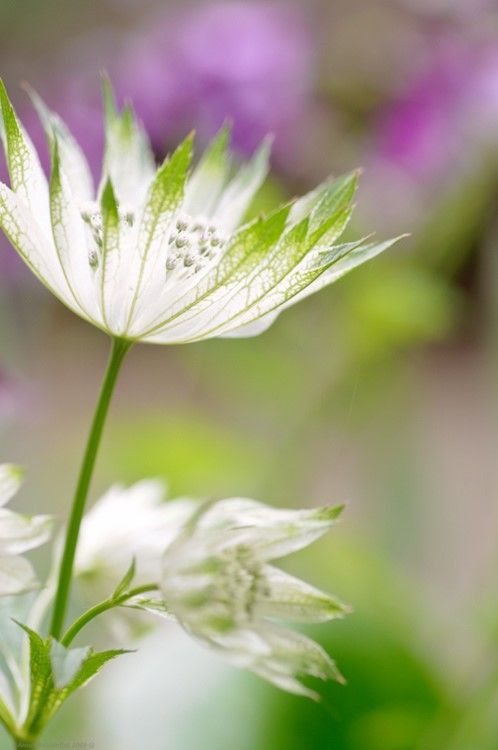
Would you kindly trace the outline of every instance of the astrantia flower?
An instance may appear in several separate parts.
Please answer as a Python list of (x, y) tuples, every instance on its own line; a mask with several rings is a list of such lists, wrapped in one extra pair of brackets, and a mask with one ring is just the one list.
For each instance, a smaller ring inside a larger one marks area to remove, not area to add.
[(34, 588), (37, 584), (32, 566), (26, 559), (20, 556), (25, 552), (39, 546), (49, 539), (51, 528), (51, 519), (47, 516), (23, 516), (5, 509), (3, 506), (16, 494), (21, 482), (22, 473), (19, 468), (8, 464), (1, 464), (0, 469), (0, 596), (18, 594)]
[(188, 137), (156, 171), (147, 139), (129, 107), (118, 114), (109, 92), (106, 97), (106, 146), (102, 180), (96, 196), (93, 192), (92, 182), (84, 156), (62, 121), (38, 103), (52, 150), (52, 175), (48, 185), (33, 147), (2, 88), (1, 101), (11, 188), (0, 184), (0, 225), (20, 254), (44, 284), (74, 312), (111, 335), (129, 340), (165, 344), (192, 341), (218, 336), (252, 336), (268, 327), (281, 310), (332, 282), (392, 244), (336, 243), (350, 219), (356, 174), (330, 182), (301, 199), (264, 217), (244, 224), (247, 210), (267, 174), (268, 144), (264, 143), (250, 162), (232, 175), (225, 130), (218, 136), (191, 174), (192, 137)]
[(299, 511), (275, 509), (251, 500), (231, 499), (222, 501), (193, 516), (185, 531), (168, 548), (163, 560), (162, 592), (169, 611), (189, 633), (204, 642), (236, 666), (245, 668), (287, 691), (312, 697), (317, 695), (300, 681), (302, 677), (343, 680), (334, 663), (319, 645), (302, 634), (285, 628), (274, 621), (283, 620), (306, 623), (322, 622), (342, 616), (349, 610), (340, 601), (269, 564), (270, 560), (281, 557), (306, 546), (325, 533), (337, 518), (341, 508), (325, 508)]
[(131, 560), (135, 559), (135, 577), (138, 582), (159, 581), (161, 573), (161, 561), (165, 546), (177, 536), (197, 505), (193, 500), (165, 501), (165, 485), (160, 480), (143, 480), (127, 488), (116, 484), (94, 504), (83, 520), (75, 564), (75, 573), (105, 580), (107, 584), (118, 581), (130, 566)]

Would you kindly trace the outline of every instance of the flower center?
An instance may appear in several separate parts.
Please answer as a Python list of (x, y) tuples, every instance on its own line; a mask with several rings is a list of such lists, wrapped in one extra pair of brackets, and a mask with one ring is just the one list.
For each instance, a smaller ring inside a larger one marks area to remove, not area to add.
[[(90, 229), (91, 236), (96, 246), (88, 252), (88, 257), (89, 264), (93, 269), (97, 268), (99, 263), (99, 253), (103, 244), (103, 220), (101, 208), (98, 202), (90, 201), (81, 205), (80, 209), (81, 217)], [(120, 220), (130, 227), (134, 225), (134, 213), (130, 210), (120, 207), (118, 210)]]
[(169, 279), (186, 278), (193, 273), (197, 273), (221, 253), (226, 243), (226, 239), (223, 235), (219, 227), (202, 218), (193, 218), (187, 215), (183, 215), (178, 218), (174, 229), (169, 237), (166, 267)]
[(268, 595), (268, 588), (260, 562), (254, 557), (249, 548), (243, 545), (237, 545), (222, 552), (220, 558), (222, 565), (221, 578), (218, 582), (219, 591), (224, 604), (228, 607), (234, 620), (252, 618), (254, 607), (258, 600)]

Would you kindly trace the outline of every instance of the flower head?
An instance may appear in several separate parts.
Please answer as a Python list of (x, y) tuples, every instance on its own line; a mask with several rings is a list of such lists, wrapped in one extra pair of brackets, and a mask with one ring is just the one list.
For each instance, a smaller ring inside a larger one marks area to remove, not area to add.
[(237, 666), (245, 668), (287, 691), (312, 697), (318, 696), (301, 682), (303, 676), (343, 680), (334, 663), (321, 647), (306, 636), (276, 624), (275, 620), (288, 620), (304, 623), (322, 622), (343, 616), (349, 609), (335, 598), (269, 564), (270, 560), (281, 557), (306, 546), (326, 532), (336, 520), (341, 508), (325, 508), (298, 511), (274, 509), (252, 500), (229, 498), (193, 515), (184, 532), (167, 548), (163, 561), (162, 590), (166, 605), (172, 614), (186, 630)]
[(28, 266), (55, 295), (78, 315), (114, 336), (133, 341), (173, 344), (220, 336), (249, 336), (261, 332), (271, 324), (281, 310), (330, 283), (393, 243), (337, 243), (351, 216), (356, 173), (327, 183), (308, 195), (266, 216), (244, 223), (248, 208), (267, 174), (269, 146), (265, 141), (251, 160), (232, 175), (227, 130), (222, 131), (190, 174), (193, 140), (190, 135), (156, 171), (146, 136), (129, 106), (119, 113), (106, 85), (106, 144), (102, 179), (96, 197), (85, 158), (64, 123), (35, 98), (52, 150), (52, 174), (48, 185), (33, 146), (17, 118), (4, 89), (0, 90), (5, 142), (11, 187), (0, 185), (0, 225)]
[(75, 569), (76, 574), (101, 578), (107, 582), (116, 582), (129, 567), (131, 560), (135, 559), (135, 576), (139, 582), (159, 581), (161, 572), (161, 561), (165, 545), (177, 536), (180, 530), (191, 515), (196, 503), (190, 500), (165, 501), (165, 485), (160, 480), (143, 480), (129, 487), (118, 485), (111, 487), (95, 504), (84, 518), (76, 556)]
[(21, 483), (22, 473), (18, 467), (8, 464), (0, 464), (0, 596), (12, 595), (22, 593), (36, 587), (37, 583), (32, 566), (25, 558), (21, 557), (22, 553), (41, 545), (48, 540), (51, 530), (51, 519), (47, 516), (23, 516), (5, 509), (3, 506), (15, 495)]

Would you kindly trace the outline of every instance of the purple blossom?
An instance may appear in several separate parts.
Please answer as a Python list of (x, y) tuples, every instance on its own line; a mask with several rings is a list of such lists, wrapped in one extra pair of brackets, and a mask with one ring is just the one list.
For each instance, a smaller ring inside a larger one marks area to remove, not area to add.
[(251, 152), (263, 137), (271, 131), (275, 136), (276, 154), (289, 162), (310, 104), (310, 86), (312, 62), (310, 33), (305, 18), (297, 8), (287, 3), (224, 2), (197, 8), (174, 17), (162, 16), (144, 33), (139, 34), (122, 58), (114, 75), (120, 95), (131, 98), (158, 148), (181, 132), (196, 126), (202, 139), (207, 139), (228, 119), (232, 120), (234, 128), (234, 145), (245, 153)]
[(424, 182), (441, 177), (465, 165), (474, 147), (479, 146), (498, 124), (498, 51), (486, 47), (445, 40), (421, 73), (417, 73), (403, 94), (391, 104), (380, 118), (375, 152), (377, 158), (414, 180)]

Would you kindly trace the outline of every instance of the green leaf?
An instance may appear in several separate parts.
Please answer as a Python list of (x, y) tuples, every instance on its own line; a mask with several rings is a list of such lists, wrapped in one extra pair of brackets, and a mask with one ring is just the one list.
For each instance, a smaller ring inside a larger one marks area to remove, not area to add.
[(70, 695), (90, 681), (107, 662), (130, 651), (120, 650), (112, 650), (94, 653), (90, 648), (66, 649), (52, 638), (45, 639), (25, 625), (18, 623), (28, 636), (30, 649), (30, 678), (31, 682), (28, 714), (22, 731), (28, 736), (37, 736)]
[(129, 568), (116, 588), (111, 598), (114, 599), (118, 599), (122, 594), (126, 593), (129, 589), (129, 587), (135, 576), (136, 570), (136, 561), (134, 557)]

